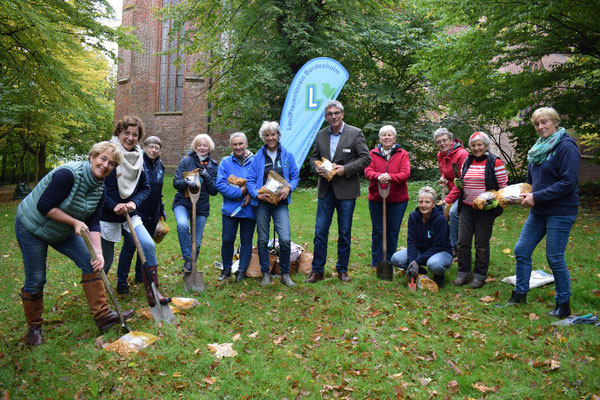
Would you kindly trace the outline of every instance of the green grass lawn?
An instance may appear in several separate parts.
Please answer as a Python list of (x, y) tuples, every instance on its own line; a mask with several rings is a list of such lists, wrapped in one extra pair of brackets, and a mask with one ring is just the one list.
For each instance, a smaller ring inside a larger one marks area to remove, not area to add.
[[(600, 398), (600, 326), (553, 327), (549, 324), (555, 320), (545, 314), (554, 306), (553, 285), (531, 290), (527, 306), (498, 309), (482, 300), (485, 296), (497, 297), (496, 303), (507, 299), (512, 288), (500, 280), (515, 273), (513, 250), (528, 211), (512, 205), (496, 220), (491, 246), (490, 281), (480, 290), (447, 286), (438, 293), (408, 291), (405, 278), (395, 278), (393, 282), (378, 281), (370, 266), (370, 221), (365, 187), (354, 214), (350, 276), (354, 280), (347, 285), (330, 276), (336, 262), (337, 224), (332, 224), (325, 281), (312, 285), (303, 283), (304, 275), (291, 276), (299, 285), (291, 290), (276, 281), (268, 288), (260, 288), (256, 279), (248, 279), (242, 284), (216, 284), (219, 271), (211, 265), (220, 260), (220, 196), (214, 197), (198, 264), (204, 270), (207, 289), (196, 297), (201, 306), (177, 315), (178, 325), (160, 326), (138, 315), (129, 324), (133, 329), (158, 335), (158, 342), (137, 355), (121, 357), (94, 346), (98, 334), (87, 307), (80, 284), (80, 272), (71, 261), (53, 250), (49, 251), (43, 327), (46, 343), (32, 350), (24, 345), (25, 323), (19, 293), (24, 277), (21, 255), (14, 233), (14, 218), (17, 202), (0, 204), (0, 383), (3, 399), (78, 399), (111, 398), (135, 399), (182, 398), (265, 399), (336, 398), (361, 399), (414, 398), (563, 399)], [(599, 228), (600, 214), (596, 206), (582, 207), (570, 239), (566, 255), (572, 278), (572, 308), (575, 314), (598, 313), (600, 281)], [(182, 262), (170, 206), (174, 195), (169, 176), (165, 184), (165, 196), (172, 232), (157, 247), (162, 288), (167, 295), (186, 297), (180, 272)], [(315, 189), (297, 189), (290, 210), (293, 241), (311, 248), (317, 202)], [(216, 361), (206, 344), (232, 342), (238, 356)], [(138, 309), (146, 305), (142, 286), (133, 286), (131, 296), (122, 300), (121, 307)], [(407, 215), (414, 209), (416, 193), (424, 182), (410, 183), (411, 200), (401, 229), (400, 246), (405, 244)], [(534, 269), (548, 270), (543, 241), (534, 254)], [(103, 336), (111, 342), (121, 335), (116, 328)], [(108, 277), (115, 284), (116, 262)], [(456, 263), (446, 280), (456, 278)]]

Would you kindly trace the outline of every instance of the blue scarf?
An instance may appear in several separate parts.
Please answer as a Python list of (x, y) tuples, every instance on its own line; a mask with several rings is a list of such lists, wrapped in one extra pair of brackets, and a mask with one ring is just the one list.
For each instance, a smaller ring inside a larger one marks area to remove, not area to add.
[(533, 163), (539, 166), (547, 157), (549, 152), (553, 149), (563, 136), (565, 132), (565, 128), (561, 128), (550, 136), (546, 138), (540, 137), (534, 145), (529, 151), (527, 156), (528, 162)]

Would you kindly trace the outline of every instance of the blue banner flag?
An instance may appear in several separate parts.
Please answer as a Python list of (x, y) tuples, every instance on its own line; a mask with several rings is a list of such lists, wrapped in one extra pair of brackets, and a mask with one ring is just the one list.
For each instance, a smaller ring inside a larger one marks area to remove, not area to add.
[(336, 99), (349, 76), (345, 68), (338, 62), (330, 58), (320, 57), (311, 60), (304, 64), (293, 79), (287, 94), (280, 121), (281, 135), (281, 144), (294, 155), (298, 169), (301, 167), (315, 139), (317, 133), (324, 121), (325, 107), (330, 100)]

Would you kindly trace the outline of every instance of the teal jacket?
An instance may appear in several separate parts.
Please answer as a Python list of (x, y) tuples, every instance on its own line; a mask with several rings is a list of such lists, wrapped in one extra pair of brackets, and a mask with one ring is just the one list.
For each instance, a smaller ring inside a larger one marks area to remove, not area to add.
[(73, 227), (53, 220), (39, 212), (37, 208), (38, 201), (52, 179), (53, 173), (62, 168), (67, 168), (71, 170), (74, 176), (74, 184), (66, 199), (57, 207), (77, 220), (83, 221), (92, 215), (102, 197), (104, 189), (104, 182), (95, 180), (91, 170), (91, 165), (89, 161), (68, 163), (56, 168), (46, 175), (36, 186), (33, 190), (18, 206), (16, 217), (29, 232), (48, 242), (60, 242), (75, 233)]

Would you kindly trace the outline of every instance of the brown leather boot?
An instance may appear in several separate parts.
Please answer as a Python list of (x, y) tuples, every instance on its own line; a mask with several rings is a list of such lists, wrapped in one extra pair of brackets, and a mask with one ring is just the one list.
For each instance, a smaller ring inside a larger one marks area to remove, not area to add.
[[(165, 305), (171, 302), (171, 298), (163, 296), (158, 290), (159, 285), (158, 281), (157, 266), (148, 266), (147, 268), (157, 289), (158, 299), (161, 304)], [(153, 308), (156, 304), (150, 283), (146, 273), (146, 270), (143, 266), (143, 281), (149, 306)]]
[(28, 327), (27, 341), (30, 346), (37, 346), (43, 343), (43, 337), (41, 327), (43, 320), (42, 316), (43, 306), (43, 291), (33, 294), (24, 292), (22, 288), (20, 294)]
[(313, 271), (305, 280), (306, 283), (315, 283), (319, 281), (324, 279), (324, 278), (323, 274), (316, 273)]
[[(118, 313), (110, 309), (106, 300), (106, 295), (104, 285), (97, 271), (92, 273), (84, 274), (82, 276), (82, 283), (84, 292), (92, 315), (98, 328), (102, 332), (104, 332), (114, 325), (120, 322), (120, 319)], [(134, 315), (134, 310), (124, 310), (123, 314), (125, 321)]]

